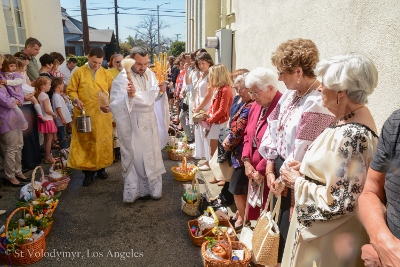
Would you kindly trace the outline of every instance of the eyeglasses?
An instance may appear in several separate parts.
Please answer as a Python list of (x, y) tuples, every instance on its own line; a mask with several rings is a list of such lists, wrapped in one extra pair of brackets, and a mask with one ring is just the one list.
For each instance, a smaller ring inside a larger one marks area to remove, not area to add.
[(258, 98), (259, 95), (262, 90), (257, 91), (259, 92), (253, 92), (249, 91), (250, 96), (253, 98), (254, 96), (255, 99)]
[(117, 64), (121, 62), (122, 61), (116, 61)]

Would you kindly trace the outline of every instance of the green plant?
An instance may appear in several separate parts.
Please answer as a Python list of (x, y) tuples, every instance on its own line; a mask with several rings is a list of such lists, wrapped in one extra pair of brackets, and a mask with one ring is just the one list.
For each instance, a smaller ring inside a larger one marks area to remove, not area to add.
[(206, 241), (210, 242), (207, 244), (207, 248), (211, 249), (215, 244), (216, 246), (216, 242), (215, 238), (209, 237), (205, 237)]

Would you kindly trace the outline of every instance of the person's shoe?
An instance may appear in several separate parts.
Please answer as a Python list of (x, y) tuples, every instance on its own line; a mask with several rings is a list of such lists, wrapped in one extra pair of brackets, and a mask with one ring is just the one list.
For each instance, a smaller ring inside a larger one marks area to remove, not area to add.
[(210, 167), (206, 165), (203, 165), (199, 167), (199, 170), (204, 171), (209, 171), (210, 169)]
[(220, 181), (216, 184), (219, 186), (224, 186), (225, 185), (225, 181)]
[(146, 195), (146, 196), (139, 197), (138, 200), (150, 200), (151, 199), (150, 195)]
[(20, 187), (22, 187), (26, 184), (21, 183), (16, 179), (12, 179), (14, 180), (16, 180), (14, 181), (19, 183), (14, 183), (10, 181), (11, 180), (5, 178), (1, 178), (1, 181), (4, 186)]
[(214, 184), (218, 183), (218, 181), (214, 176), (213, 179), (209, 181), (210, 184)]
[(0, 215), (2, 215), (6, 213), (6, 210), (0, 210)]
[(108, 178), (108, 174), (106, 172), (104, 168), (102, 169), (101, 169), (97, 171), (97, 177), (99, 177), (99, 178), (103, 179), (103, 180)]
[(30, 179), (29, 181), (26, 176), (21, 173), (22, 174), (16, 175), (15, 174), (15, 178), (20, 182), (25, 183), (30, 183)]
[(83, 186), (89, 186), (93, 181), (93, 176), (91, 175), (85, 175), (85, 177), (83, 181)]

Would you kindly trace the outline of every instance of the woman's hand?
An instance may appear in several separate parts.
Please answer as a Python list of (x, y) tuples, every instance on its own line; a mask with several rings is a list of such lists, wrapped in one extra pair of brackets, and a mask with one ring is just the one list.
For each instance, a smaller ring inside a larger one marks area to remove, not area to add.
[(293, 161), (288, 162), (286, 166), (289, 168), (291, 168), (296, 171), (299, 171), (300, 170), (301, 162), (295, 160), (291, 160)]
[(260, 184), (264, 181), (265, 177), (266, 176), (261, 175), (258, 171), (255, 170), (253, 173), (253, 179), (256, 183)]
[(281, 172), (281, 177), (284, 184), (288, 187), (293, 189), (296, 179), (301, 176), (300, 172), (290, 168), (285, 168), (287, 169), (281, 169), (280, 174)]
[(31, 99), (34, 95), (34, 93), (29, 94), (25, 95), (24, 96), (24, 100), (27, 101), (31, 101)]
[(244, 163), (245, 171), (246, 176), (250, 179), (253, 179), (253, 174), (255, 171), (255, 169), (249, 161), (245, 161)]
[(103, 113), (109, 113), (110, 111), (108, 104), (107, 106), (101, 106), (100, 109)]
[(222, 145), (225, 151), (229, 151), (231, 148), (231, 146), (229, 142), (229, 134), (224, 140), (222, 143)]
[(381, 263), (380, 262), (379, 255), (371, 244), (366, 244), (361, 248), (362, 252), (361, 258), (364, 262), (364, 265), (367, 267), (382, 267)]

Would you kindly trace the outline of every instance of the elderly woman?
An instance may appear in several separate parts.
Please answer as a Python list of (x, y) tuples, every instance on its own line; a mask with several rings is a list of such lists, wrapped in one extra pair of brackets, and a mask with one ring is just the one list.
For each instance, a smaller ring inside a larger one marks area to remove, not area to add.
[[(369, 110), (365, 105), (368, 97), (377, 85), (378, 75), (375, 65), (370, 59), (363, 55), (357, 54), (348, 54), (330, 58), (319, 63), (316, 69), (316, 73), (322, 76), (322, 83), (317, 90), (322, 93), (323, 105), (335, 115), (335, 121), (319, 135), (317, 139), (309, 146), (302, 162), (290, 162), (287, 169), (283, 168), (281, 177), (285, 185), (295, 191), (295, 212), (292, 218), (288, 240), (283, 261), (283, 266), (363, 266), (361, 258), (361, 246), (367, 242), (367, 236), (356, 215), (358, 208), (357, 202), (365, 182), (367, 171), (375, 151), (378, 139), (376, 133), (376, 126)], [(300, 167), (299, 171), (294, 170)]]
[(234, 169), (229, 184), (229, 190), (233, 195), (238, 212), (234, 227), (236, 231), (240, 231), (243, 226), (243, 220), (244, 216), (246, 199), (248, 188), (248, 179), (245, 173), (245, 168), (241, 159), (243, 147), (243, 142), (248, 119), (248, 115), (253, 102), (249, 93), (249, 89), (244, 86), (246, 74), (240, 75), (234, 80), (234, 87), (241, 100), (242, 104), (235, 114), (231, 114), (231, 119), (229, 124), (230, 132), (223, 142), (222, 145), (225, 151), (231, 151), (231, 161)]
[[(319, 60), (319, 53), (317, 47), (311, 40), (305, 39), (293, 39), (280, 44), (272, 56), (272, 64), (276, 66), (278, 71), (279, 80), (284, 82), (288, 90), (285, 91), (275, 110), (268, 118), (268, 128), (265, 133), (259, 149), (260, 153), (267, 161), (267, 166), (265, 174), (267, 179), (267, 183), (270, 188), (272, 193), (277, 194), (274, 182), (275, 178), (283, 164), (294, 160), (301, 161), (308, 147), (312, 142), (333, 120), (333, 116), (328, 109), (323, 106), (322, 101), (321, 93), (315, 90), (320, 84), (317, 80), (313, 70)], [(278, 223), (280, 231), (280, 238), (278, 258), (279, 264), (282, 258), (285, 243), (290, 221), (293, 194), (292, 190), (289, 188), (282, 192), (280, 214)], [(260, 183), (260, 179), (256, 179)]]
[[(278, 81), (275, 73), (269, 69), (260, 67), (253, 70), (246, 76), (245, 85), (255, 102), (253, 104), (249, 112), (248, 121), (245, 132), (242, 155), (242, 161), (244, 162), (245, 172), (246, 176), (253, 182), (253, 179), (259, 176), (264, 177), (266, 166), (266, 161), (259, 153), (258, 148), (268, 125), (267, 118), (275, 108), (282, 95), (277, 89), (277, 85)], [(259, 208), (254, 209), (250, 208), (248, 216), (249, 220), (256, 220), (259, 216)], [(265, 200), (268, 193), (268, 188), (264, 183), (265, 188), (264, 192)]]

